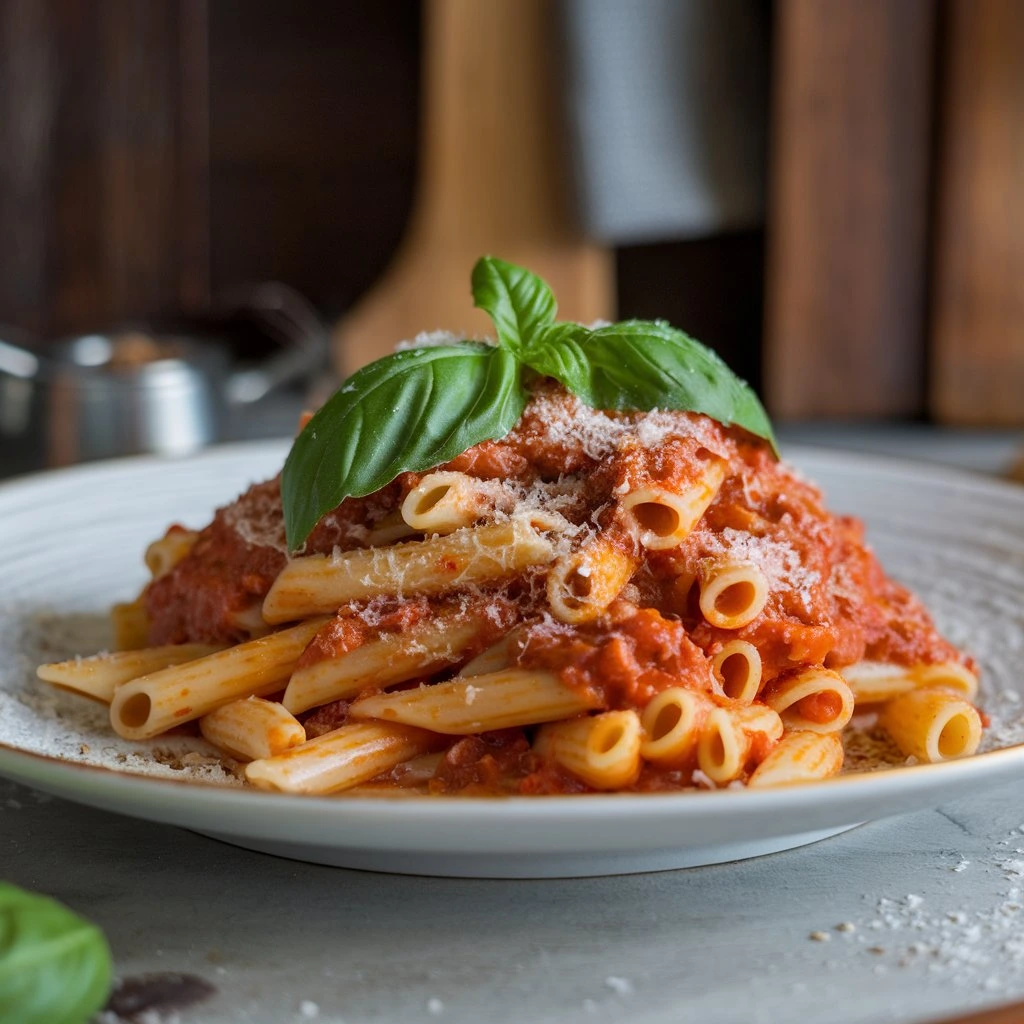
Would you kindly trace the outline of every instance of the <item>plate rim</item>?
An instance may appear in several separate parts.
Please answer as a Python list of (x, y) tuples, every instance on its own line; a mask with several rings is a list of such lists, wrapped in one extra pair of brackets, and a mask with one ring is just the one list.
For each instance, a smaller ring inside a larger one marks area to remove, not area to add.
[[(0, 776), (33, 785), (26, 776), (45, 776), (45, 786), (95, 789), (96, 794), (145, 802), (150, 795), (162, 807), (175, 802), (172, 794), (188, 793), (208, 808), (284, 810), (285, 817), (329, 813), (354, 825), (401, 817), (407, 825), (436, 824), (441, 810), (445, 819), (460, 824), (493, 824), (513, 817), (518, 821), (577, 823), (624, 811), (632, 821), (656, 822), (667, 816), (710, 820), (745, 816), (755, 809), (758, 817), (819, 803), (852, 804), (879, 788), (910, 793), (935, 790), (937, 798), (945, 784), (967, 786), (977, 776), (986, 779), (1024, 773), (1024, 744), (1010, 745), (954, 761), (894, 767), (772, 789), (698, 791), (577, 795), (473, 797), (467, 796), (316, 796), (270, 793), (248, 787), (147, 775), (102, 765), (86, 764), (0, 742)], [(911, 485), (916, 480), (1006, 500), (1024, 510), (1024, 487), (959, 467), (947, 467), (910, 458), (805, 444), (786, 445), (785, 459), (797, 463), (827, 463), (830, 470), (841, 473), (847, 465)], [(26, 474), (0, 483), (0, 510), (12, 496), (138, 469), (184, 468), (201, 463), (270, 457), (285, 452), (289, 438), (227, 443), (184, 456), (142, 455)]]

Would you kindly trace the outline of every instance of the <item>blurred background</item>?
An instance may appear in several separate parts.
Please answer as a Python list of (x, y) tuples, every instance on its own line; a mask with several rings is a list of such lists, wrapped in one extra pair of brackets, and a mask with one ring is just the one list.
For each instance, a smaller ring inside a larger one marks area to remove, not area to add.
[(524, 263), (551, 281), (566, 318), (664, 317), (711, 345), (760, 390), (787, 437), (935, 456), (985, 469), (1009, 469), (1024, 420), (1024, 3), (1011, 0), (337, 0), (0, 0), (0, 474), (132, 451), (186, 452), (215, 439), (289, 434), (302, 404), (326, 395), (339, 377), (422, 329), (484, 330), (468, 299), (470, 265), (484, 251)]

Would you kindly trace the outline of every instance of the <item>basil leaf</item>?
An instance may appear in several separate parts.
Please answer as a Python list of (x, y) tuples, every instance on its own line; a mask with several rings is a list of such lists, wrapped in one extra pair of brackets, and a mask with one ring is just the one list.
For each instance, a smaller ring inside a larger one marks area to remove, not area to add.
[(494, 322), (499, 345), (518, 355), (525, 350), (539, 330), (554, 322), (557, 305), (549, 286), (540, 278), (526, 269), (492, 257), (482, 257), (475, 265), (472, 272), (472, 290), (475, 306), (486, 311)]
[(347, 497), (371, 494), (405, 471), (424, 471), (449, 460), (479, 442), (505, 436), (520, 418), (528, 397), (520, 382), (520, 364), (510, 351), (485, 345), (464, 343), (458, 345), (411, 349), (380, 359), (360, 369), (316, 413), (294, 443), (283, 470), (281, 487), (288, 546), (293, 551), (303, 544), (320, 518)]
[(105, 1002), (110, 986), (112, 969), (109, 949), (101, 931), (55, 901), (0, 882), (0, 1020), (28, 1024), (84, 1024)]
[(752, 388), (737, 376), (715, 352), (664, 322), (632, 320), (589, 331), (583, 328), (567, 330), (560, 324), (544, 333), (530, 359), (531, 368), (555, 378), (592, 408), (625, 411), (647, 411), (659, 408), (702, 413), (726, 425), (736, 425), (769, 442), (778, 451), (769, 418)]
[(592, 332), (581, 324), (563, 322), (551, 325), (538, 334), (522, 358), (527, 365), (540, 375), (553, 377), (580, 397), (587, 388), (592, 373), (586, 347)]

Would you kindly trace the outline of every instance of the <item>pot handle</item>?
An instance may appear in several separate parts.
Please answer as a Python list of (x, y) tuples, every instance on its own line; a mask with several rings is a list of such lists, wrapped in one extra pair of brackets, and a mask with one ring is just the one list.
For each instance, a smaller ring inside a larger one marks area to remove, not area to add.
[(326, 367), (329, 352), (328, 329), (311, 302), (293, 288), (280, 282), (265, 282), (232, 294), (231, 308), (253, 314), (261, 320), (265, 328), (282, 342), (283, 349), (256, 367), (233, 372), (226, 381), (225, 396), (231, 405), (245, 405), (255, 402), (282, 385), (307, 376)]

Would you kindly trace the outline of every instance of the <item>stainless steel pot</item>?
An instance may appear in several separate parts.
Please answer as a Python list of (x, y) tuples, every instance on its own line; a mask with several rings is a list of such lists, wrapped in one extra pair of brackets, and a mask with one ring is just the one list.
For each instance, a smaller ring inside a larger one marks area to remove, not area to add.
[(141, 326), (74, 336), (49, 345), (31, 344), (20, 331), (0, 329), (0, 475), (140, 452), (182, 455), (222, 438), (230, 407), (253, 403), (284, 383), (309, 377), (327, 364), (327, 330), (307, 301), (284, 285), (265, 284), (240, 296), (234, 306), (256, 315), (282, 343), (281, 349), (256, 368), (236, 369), (224, 340), (160, 332)]

